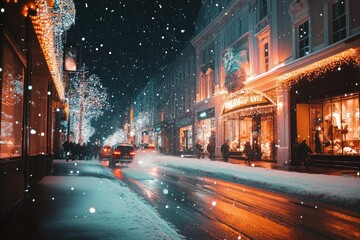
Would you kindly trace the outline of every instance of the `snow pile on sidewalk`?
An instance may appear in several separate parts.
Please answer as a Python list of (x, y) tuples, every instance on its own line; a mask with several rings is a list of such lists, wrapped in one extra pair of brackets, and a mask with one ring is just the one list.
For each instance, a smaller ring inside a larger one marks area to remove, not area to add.
[[(162, 220), (156, 212), (133, 192), (124, 186), (111, 175), (111, 172), (101, 172), (102, 178), (92, 176), (94, 171), (102, 171), (97, 162), (86, 162), (86, 164), (80, 163), (72, 165), (74, 176), (48, 176), (43, 178), (40, 183), (41, 187), (44, 191), (39, 199), (34, 199), (34, 204), (38, 203), (41, 208), (45, 209), (39, 223), (44, 239), (184, 239), (166, 221)], [(83, 172), (87, 173), (82, 176)]]

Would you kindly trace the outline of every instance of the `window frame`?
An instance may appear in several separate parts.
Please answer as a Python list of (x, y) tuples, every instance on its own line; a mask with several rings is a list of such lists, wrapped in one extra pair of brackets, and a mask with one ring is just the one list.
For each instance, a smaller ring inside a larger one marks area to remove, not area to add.
[[(311, 41), (310, 26), (310, 22), (309, 18), (306, 18), (301, 21), (299, 21), (296, 25), (296, 46), (297, 58), (301, 58), (306, 56), (310, 54), (311, 46), (310, 47)], [(305, 24), (306, 23), (307, 23), (308, 33), (306, 38), (300, 39), (301, 34), (300, 31), (300, 27)], [(301, 43), (304, 41), (302, 40), (307, 40), (308, 43), (306, 47), (301, 48)], [(306, 51), (303, 56), (301, 53), (301, 50), (307, 48), (308, 50), (306, 55)]]

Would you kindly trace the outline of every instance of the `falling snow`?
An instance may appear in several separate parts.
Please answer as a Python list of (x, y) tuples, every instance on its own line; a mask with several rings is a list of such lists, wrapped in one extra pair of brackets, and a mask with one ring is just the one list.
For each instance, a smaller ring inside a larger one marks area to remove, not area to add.
[(82, 59), (86, 64), (90, 72), (99, 76), (104, 86), (109, 91), (109, 95), (116, 96), (109, 99), (110, 108), (95, 124), (94, 138), (101, 139), (113, 134), (118, 128), (111, 129), (107, 126), (115, 126), (119, 127), (123, 125), (123, 119), (115, 117), (119, 115), (124, 116), (129, 102), (146, 84), (151, 76), (157, 75), (166, 70), (166, 66), (170, 60), (177, 56), (194, 35), (194, 25), (202, 0), (197, 0), (184, 2), (176, 0), (147, 2), (127, 0), (121, 1), (103, 1), (87, 0), (85, 3), (81, 1), (75, 1), (76, 12), (77, 16), (75, 24), (67, 33), (67, 44), (74, 45), (80, 43), (79, 47), (82, 55)]

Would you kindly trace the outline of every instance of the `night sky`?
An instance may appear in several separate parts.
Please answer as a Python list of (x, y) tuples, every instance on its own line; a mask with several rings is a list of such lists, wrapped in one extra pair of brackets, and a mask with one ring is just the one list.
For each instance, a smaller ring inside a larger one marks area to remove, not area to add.
[(111, 107), (98, 122), (93, 124), (98, 133), (92, 138), (98, 138), (112, 133), (123, 125), (124, 110), (150, 79), (160, 74), (168, 62), (175, 58), (194, 35), (194, 26), (201, 4), (201, 0), (116, 0), (86, 0), (75, 0), (76, 12), (76, 22), (67, 33), (66, 45), (80, 46), (82, 62), (88, 67), (90, 73), (99, 76), (103, 84), (108, 90)]

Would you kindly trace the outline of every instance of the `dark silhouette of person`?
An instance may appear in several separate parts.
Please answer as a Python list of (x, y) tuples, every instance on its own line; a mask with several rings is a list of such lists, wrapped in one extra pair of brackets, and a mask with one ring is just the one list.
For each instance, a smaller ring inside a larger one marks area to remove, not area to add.
[(202, 154), (203, 147), (202, 146), (199, 142), (200, 141), (198, 141), (195, 146), (196, 154), (197, 159), (200, 159)]
[(299, 147), (300, 143), (299, 143), (297, 138), (295, 138), (295, 141), (293, 145), (292, 154), (292, 159), (291, 163), (296, 166), (300, 165), (299, 154)]
[(249, 166), (252, 159), (253, 155), (251, 146), (249, 141), (248, 140), (245, 144), (244, 149), (244, 153), (246, 158), (245, 159), (245, 163), (248, 162)]
[(299, 148), (298, 153), (300, 163), (304, 163), (302, 164), (307, 167), (310, 156), (310, 154), (313, 152), (307, 144), (305, 139), (299, 144)]
[(230, 147), (227, 142), (226, 140), (222, 145), (221, 147), (221, 151), (223, 158), (223, 160), (224, 162), (228, 162), (228, 159)]
[(215, 143), (212, 141), (211, 140), (207, 146), (207, 152), (208, 150), (210, 160), (215, 160)]

